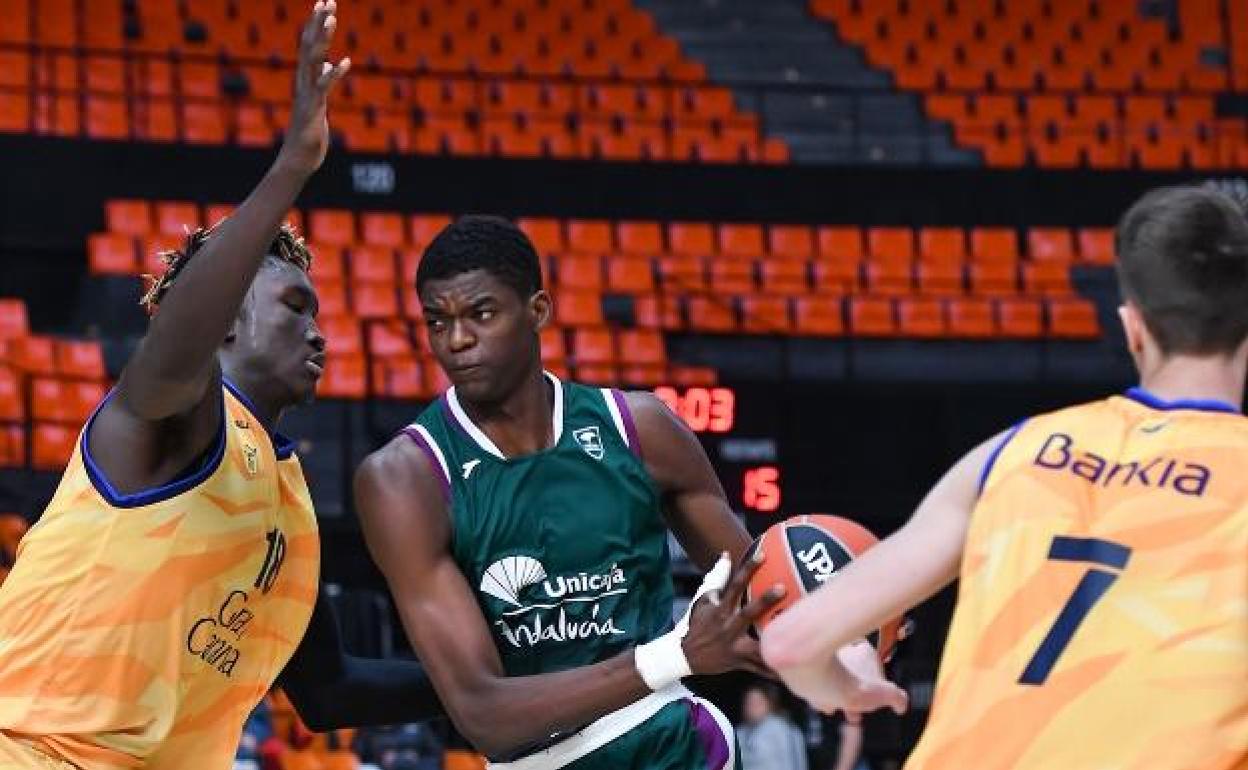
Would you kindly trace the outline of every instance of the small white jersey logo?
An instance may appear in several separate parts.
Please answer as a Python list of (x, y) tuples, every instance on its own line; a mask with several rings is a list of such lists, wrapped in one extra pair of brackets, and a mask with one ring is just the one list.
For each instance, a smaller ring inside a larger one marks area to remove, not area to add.
[(584, 451), (591, 457), (596, 460), (602, 460), (605, 455), (605, 450), (602, 441), (600, 431), (598, 426), (589, 426), (578, 429), (573, 432), (574, 437)]
[(467, 480), (475, 469), (481, 462), (481, 459), (474, 459), (462, 464), (462, 479)]

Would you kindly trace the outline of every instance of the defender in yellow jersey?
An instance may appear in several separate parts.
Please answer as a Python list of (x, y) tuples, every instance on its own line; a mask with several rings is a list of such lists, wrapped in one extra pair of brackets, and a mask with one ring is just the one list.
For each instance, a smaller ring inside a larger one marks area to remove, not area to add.
[(324, 362), (325, 342), (315, 322), (318, 301), (307, 274), (312, 256), (281, 220), (327, 151), (326, 93), (350, 65), (324, 61), (336, 21), (334, 0), (317, 2), (302, 35), (290, 127), (277, 161), (233, 216), (209, 231), (195, 231), (144, 300), (154, 317), (139, 348), (83, 430), (54, 498), (20, 546), (15, 566), (0, 591), (0, 768), (124, 768), (220, 770), (231, 767), (245, 717), (278, 678), (311, 727), (411, 721), (439, 708), (421, 668), (413, 662), (360, 660), (343, 654), (330, 608), (319, 596), (319, 543), (315, 516), (293, 443), (275, 431), (283, 410), (311, 398)]
[(1241, 413), (1248, 359), (1248, 222), (1234, 201), (1210, 189), (1172, 187), (1147, 194), (1125, 214), (1116, 232), (1123, 326), (1142, 384), (1123, 395), (1032, 418), (970, 452), (930, 493), (908, 524), (772, 624), (763, 635), (764, 657), (794, 690), (819, 706), (858, 712), (904, 704), (904, 694), (887, 684), (858, 685), (844, 671), (845, 658), (870, 653), (859, 647), (835, 656), (831, 651), (930, 595), (960, 575), (960, 590), (927, 727), (907, 766), (915, 769), (1227, 770), (1248, 768), (1248, 474), (1248, 422)]

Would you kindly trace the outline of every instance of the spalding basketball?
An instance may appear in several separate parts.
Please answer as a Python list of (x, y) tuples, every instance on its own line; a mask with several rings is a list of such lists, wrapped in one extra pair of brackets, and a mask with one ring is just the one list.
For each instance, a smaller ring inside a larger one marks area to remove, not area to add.
[[(870, 531), (853, 521), (832, 515), (805, 515), (791, 518), (771, 526), (752, 544), (751, 553), (760, 548), (765, 556), (751, 580), (745, 596), (746, 602), (775, 585), (785, 585), (786, 592), (782, 600), (755, 623), (756, 629), (761, 631), (774, 617), (809, 593), (814, 591), (857, 557), (876, 544), (878, 540)], [(902, 621), (898, 618), (890, 621), (868, 637), (885, 662), (890, 658), (897, 643)]]

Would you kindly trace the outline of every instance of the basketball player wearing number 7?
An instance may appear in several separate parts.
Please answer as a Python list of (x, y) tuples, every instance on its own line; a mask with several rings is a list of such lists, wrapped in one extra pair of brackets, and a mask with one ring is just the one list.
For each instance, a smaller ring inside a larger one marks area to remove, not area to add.
[(969, 452), (932, 490), (909, 523), (767, 626), (762, 639), (763, 656), (791, 688), (818, 706), (862, 712), (892, 704), (890, 690), (857, 686), (844, 673), (847, 652), (831, 652), (936, 592), (960, 574), (960, 592), (925, 733), (906, 767), (927, 769), (1138, 768), (1217, 770), (1248, 767), (1248, 473), (1248, 422), (1241, 413), (1248, 359), (1248, 223), (1232, 199), (1205, 188), (1170, 188), (1148, 193), (1125, 214), (1117, 230), (1118, 275), (1125, 302), (1119, 311), (1141, 384), (1125, 394), (1031, 418)]

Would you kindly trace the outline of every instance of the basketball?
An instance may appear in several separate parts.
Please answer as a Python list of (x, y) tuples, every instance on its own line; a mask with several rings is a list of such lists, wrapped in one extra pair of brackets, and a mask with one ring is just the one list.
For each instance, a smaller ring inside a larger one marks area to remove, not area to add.
[[(858, 556), (875, 545), (879, 541), (869, 530), (850, 520), (833, 515), (815, 514), (794, 517), (772, 525), (751, 546), (750, 554), (760, 548), (765, 556), (747, 587), (745, 602), (778, 584), (786, 587), (785, 597), (756, 622), (756, 630), (760, 631), (781, 612), (818, 588)], [(885, 662), (890, 658), (898, 640), (901, 618), (888, 621), (883, 627), (867, 636)]]

